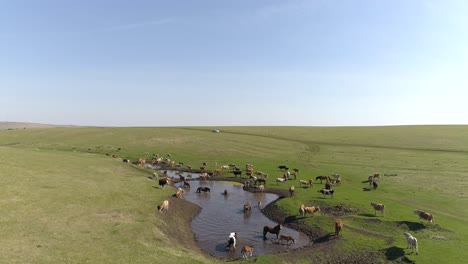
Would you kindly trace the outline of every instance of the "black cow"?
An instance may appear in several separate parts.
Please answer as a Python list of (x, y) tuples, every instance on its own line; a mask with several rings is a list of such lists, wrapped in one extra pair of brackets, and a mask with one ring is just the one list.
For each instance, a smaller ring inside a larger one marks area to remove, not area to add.
[(159, 179), (159, 184), (162, 188), (163, 187), (170, 182), (169, 178), (161, 178), (163, 179)]
[(240, 178), (242, 174), (242, 171), (240, 170), (234, 170), (233, 172), (236, 178), (238, 174)]
[(326, 195), (330, 195), (333, 199), (334, 191), (335, 190), (320, 189), (322, 190), (317, 191), (323, 194), (325, 198)]

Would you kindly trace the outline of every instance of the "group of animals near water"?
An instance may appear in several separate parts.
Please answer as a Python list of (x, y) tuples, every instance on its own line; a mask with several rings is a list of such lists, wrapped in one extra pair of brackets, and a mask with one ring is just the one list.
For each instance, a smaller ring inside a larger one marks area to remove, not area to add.
[[(253, 187), (257, 191), (263, 192), (264, 190), (268, 175), (262, 172), (253, 172), (253, 165), (247, 163), (245, 172), (249, 179), (243, 182), (245, 190)], [(341, 186), (342, 182), (342, 177), (338, 174), (332, 172), (331, 176), (318, 176), (314, 179), (321, 184), (325, 181), (324, 188), (317, 191), (325, 197), (329, 196), (333, 199), (335, 192), (334, 186)], [(284, 234), (280, 234), (282, 227), (282, 223), (275, 226), (264, 226), (263, 231), (263, 239), (266, 240), (266, 235), (269, 233), (276, 235), (277, 243), (288, 245), (295, 243), (295, 239), (291, 236)], [(296, 180), (299, 173), (299, 169), (294, 169), (294, 173), (292, 177), (287, 166), (277, 166), (281, 170), (285, 170), (283, 177), (276, 180), (277, 184), (284, 183), (292, 180)], [(302, 203), (299, 209), (299, 215), (305, 217), (307, 213), (312, 215), (317, 212), (321, 212), (320, 206), (306, 206)], [(418, 254), (418, 242), (416, 238), (406, 231), (404, 234), (407, 242), (407, 247)], [(374, 173), (369, 176), (367, 180), (374, 190), (378, 189), (381, 178), (381, 173)], [(236, 250), (237, 236), (236, 232), (231, 232), (228, 238), (226, 245), (226, 250)], [(433, 214), (417, 209), (413, 213), (418, 215), (420, 220), (426, 220), (431, 223), (435, 223)], [(178, 188), (175, 197), (182, 198), (186, 188), (190, 188), (190, 184), (186, 180), (184, 176), (180, 175), (180, 179), (183, 183), (183, 188)], [(344, 226), (342, 219), (337, 219), (334, 223), (334, 234), (335, 238), (339, 238)], [(224, 169), (230, 168), (236, 177), (242, 175), (242, 170), (232, 164), (230, 165), (224, 165), (216, 173), (222, 173)], [(374, 210), (374, 215), (377, 215), (378, 210), (383, 217), (385, 209), (385, 205), (381, 203), (371, 202), (369, 203)], [(254, 246), (250, 245), (244, 245), (241, 250), (242, 256), (245, 259), (253, 255)], [(312, 178), (309, 180), (299, 180), (299, 187), (310, 188), (314, 186), (314, 182)], [(165, 199), (158, 207), (158, 211), (167, 211), (169, 206), (169, 201)], [(162, 188), (167, 184), (171, 183), (171, 178), (166, 176), (159, 179), (159, 184)], [(199, 180), (207, 180), (215, 173), (200, 173)], [(200, 187), (195, 191), (198, 193), (210, 193), (210, 188), (206, 187)], [(244, 213), (250, 212), (252, 207), (252, 203), (246, 202), (243, 208)], [(295, 187), (293, 184), (289, 189), (289, 193), (291, 197), (295, 194)], [(228, 195), (226, 189), (221, 195)], [(258, 200), (258, 206), (261, 207), (261, 202)], [(371, 189), (364, 188), (366, 191)]]

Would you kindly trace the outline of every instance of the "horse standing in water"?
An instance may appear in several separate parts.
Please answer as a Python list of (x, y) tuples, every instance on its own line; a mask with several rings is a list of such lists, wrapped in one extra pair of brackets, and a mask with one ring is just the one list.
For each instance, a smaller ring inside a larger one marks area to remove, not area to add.
[(235, 250), (236, 246), (237, 235), (236, 232), (232, 232), (229, 237), (226, 248), (227, 250), (231, 250), (231, 248)]
[(264, 226), (263, 231), (263, 239), (266, 240), (266, 234), (269, 233), (276, 234), (277, 239), (278, 239), (279, 233), (282, 228), (282, 226), (283, 225), (279, 224), (275, 226), (268, 226), (270, 225)]

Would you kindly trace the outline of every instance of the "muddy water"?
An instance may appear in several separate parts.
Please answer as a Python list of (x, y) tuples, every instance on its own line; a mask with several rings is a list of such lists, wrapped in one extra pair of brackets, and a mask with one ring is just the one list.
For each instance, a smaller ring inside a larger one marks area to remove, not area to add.
[[(233, 259), (241, 257), (241, 249), (243, 245), (250, 245), (254, 246), (254, 255), (267, 254), (304, 246), (309, 243), (309, 239), (306, 235), (289, 228), (283, 227), (280, 233), (290, 235), (296, 239), (296, 243), (288, 245), (278, 243), (276, 239), (276, 235), (268, 233), (266, 236), (267, 240), (263, 241), (263, 227), (266, 225), (276, 225), (278, 224), (265, 217), (261, 211), (261, 207), (258, 206), (258, 200), (264, 206), (272, 202), (278, 198), (278, 195), (266, 193), (253, 193), (244, 191), (241, 186), (229, 182), (211, 181), (203, 181), (196, 180), (190, 181), (191, 187), (184, 195), (186, 200), (190, 201), (197, 204), (202, 207), (201, 213), (192, 220), (192, 229), (201, 248), (213, 256), (229, 259)], [(237, 232), (237, 251), (229, 251), (225, 248), (230, 232)], [(250, 213), (243, 213), (243, 205), (249, 200), (253, 206)], [(196, 193), (197, 187), (210, 187), (211, 193)], [(227, 196), (223, 195), (224, 189), (228, 192)]]

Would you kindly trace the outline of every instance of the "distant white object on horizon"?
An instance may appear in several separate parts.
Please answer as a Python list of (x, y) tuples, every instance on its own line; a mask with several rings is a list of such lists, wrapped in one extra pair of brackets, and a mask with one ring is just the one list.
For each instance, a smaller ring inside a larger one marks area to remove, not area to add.
[(212, 132), (217, 133), (221, 132), (219, 131), (221, 130), (215, 129), (213, 130), (212, 131)]

